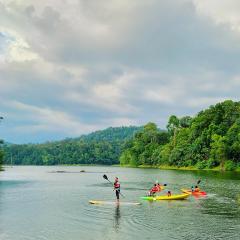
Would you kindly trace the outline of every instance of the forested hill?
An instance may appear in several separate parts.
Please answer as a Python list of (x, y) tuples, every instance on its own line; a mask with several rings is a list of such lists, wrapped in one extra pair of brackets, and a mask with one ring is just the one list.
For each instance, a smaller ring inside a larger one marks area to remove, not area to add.
[(131, 126), (133, 127), (114, 127), (116, 128), (111, 127), (107, 128), (108, 129), (96, 131), (87, 135), (83, 135), (79, 138), (73, 140), (95, 141), (105, 141), (109, 142), (120, 141), (124, 141), (128, 139), (133, 137), (134, 133), (144, 128), (142, 127), (137, 127)]
[(4, 164), (29, 165), (45, 165), (68, 164), (115, 164), (119, 163), (119, 157), (121, 153), (123, 145), (126, 140), (131, 139), (136, 132), (142, 129), (142, 127), (136, 127), (133, 126), (129, 127), (117, 127), (115, 128), (111, 127), (101, 131), (97, 131), (87, 135), (84, 135), (78, 138), (66, 139), (61, 141), (49, 142), (41, 144), (26, 144), (18, 145), (12, 144), (4, 146)]
[(145, 125), (143, 130), (137, 133), (133, 139), (128, 141), (122, 154), (120, 160), (122, 165), (129, 165), (136, 166), (143, 165), (160, 166), (162, 165), (182, 167), (188, 167), (193, 166), (199, 169), (220, 167), (221, 169), (232, 170), (240, 168), (240, 102), (235, 102), (227, 100), (198, 113), (194, 118), (187, 116), (179, 118), (173, 115), (169, 118), (167, 127), (168, 133), (158, 131), (156, 124), (152, 123)]
[(73, 139), (67, 139), (62, 141), (43, 143), (45, 144), (33, 144), (15, 145), (9, 144), (4, 147), (5, 154), (4, 161), (5, 164), (11, 164), (11, 158), (13, 164), (53, 165), (58, 164), (115, 164), (119, 163), (119, 158), (121, 164), (135, 166), (145, 165), (156, 166), (193, 167), (200, 169), (220, 167), (222, 169), (229, 170), (240, 169), (240, 102), (235, 102), (227, 100), (200, 112), (195, 117), (186, 116), (180, 118), (174, 115), (170, 116), (167, 125), (167, 131), (160, 131), (155, 123), (149, 123), (142, 127), (131, 127), (109, 128), (105, 130), (96, 132)]

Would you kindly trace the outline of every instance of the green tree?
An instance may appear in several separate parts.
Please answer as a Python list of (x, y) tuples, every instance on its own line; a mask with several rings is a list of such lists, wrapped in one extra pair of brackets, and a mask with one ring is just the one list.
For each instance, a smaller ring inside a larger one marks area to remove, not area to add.
[(143, 128), (143, 130), (135, 134), (132, 140), (128, 141), (125, 146), (124, 150), (120, 158), (120, 163), (124, 165), (125, 164), (129, 164), (133, 166), (144, 165), (153, 165), (157, 164), (158, 161), (156, 157), (157, 155), (156, 149), (160, 146), (166, 144), (169, 140), (169, 133), (158, 130), (157, 125), (151, 122), (146, 124)]
[(218, 103), (214, 106), (210, 106), (208, 109), (201, 111), (193, 118), (187, 116), (179, 118), (174, 115), (170, 116), (167, 126), (168, 132), (162, 132), (158, 131), (156, 125), (152, 123), (148, 123), (141, 132), (137, 133), (131, 142), (124, 151), (131, 150), (128, 153), (131, 157), (134, 153), (134, 158), (138, 165), (142, 164), (159, 165), (164, 164), (178, 166), (192, 166), (196, 165), (199, 168), (221, 166), (221, 168), (230, 169), (240, 165), (240, 102), (234, 102), (230, 100), (223, 101), (225, 102)]
[(168, 131), (171, 136), (172, 136), (173, 140), (173, 145), (175, 148), (176, 142), (176, 137), (178, 128), (179, 130), (180, 125), (180, 121), (175, 115), (171, 115), (173, 116), (170, 116), (167, 126)]
[(223, 170), (224, 166), (224, 163), (226, 159), (226, 150), (225, 137), (221, 136), (217, 134), (214, 134), (212, 137), (211, 149), (210, 153), (210, 157), (214, 160), (219, 163), (222, 170)]
[(192, 119), (190, 116), (185, 116), (179, 119), (179, 124), (181, 128), (186, 128), (190, 127)]
[(235, 121), (235, 122), (228, 131), (226, 135), (226, 146), (227, 158), (232, 160), (235, 164), (238, 164), (240, 160), (240, 118)]

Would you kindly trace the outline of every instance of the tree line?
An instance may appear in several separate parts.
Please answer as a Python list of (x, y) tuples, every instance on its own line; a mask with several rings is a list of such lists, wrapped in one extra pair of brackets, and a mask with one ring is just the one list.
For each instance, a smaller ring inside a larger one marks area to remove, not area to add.
[(25, 165), (46, 165), (69, 164), (103, 164), (110, 165), (119, 163), (119, 157), (125, 140), (132, 138), (135, 132), (142, 128), (140, 127), (121, 127), (115, 128), (111, 127), (101, 131), (99, 131), (73, 139), (66, 139), (62, 141), (47, 142), (42, 144), (23, 144), (19, 145), (15, 144), (8, 144), (4, 146), (4, 164)]
[(142, 127), (130, 127), (110, 128), (73, 139), (66, 139), (62, 141), (48, 142), (41, 144), (24, 144), (20, 145), (12, 144), (6, 144), (0, 152), (0, 165), (3, 158), (4, 164), (29, 165), (46, 165), (69, 164), (105, 164), (109, 165), (116, 164), (135, 166), (145, 165), (154, 166), (195, 167), (199, 169), (208, 169), (216, 167), (227, 170), (232, 170), (240, 168), (240, 102), (234, 102), (230, 100), (226, 100), (198, 113), (195, 117), (188, 116), (178, 117), (174, 115), (170, 116), (165, 131), (159, 129), (155, 123), (149, 123)]
[(194, 166), (199, 169), (219, 167), (226, 170), (233, 170), (240, 167), (240, 102), (234, 102), (230, 100), (226, 100), (198, 113), (195, 117), (186, 116), (179, 118), (173, 114), (169, 119), (166, 132), (159, 131), (155, 123), (147, 123), (142, 130), (134, 135), (134, 137), (126, 142), (122, 153), (120, 157), (120, 164), (127, 165), (135, 166), (144, 165), (159, 166), (164, 165), (180, 167), (187, 167)]

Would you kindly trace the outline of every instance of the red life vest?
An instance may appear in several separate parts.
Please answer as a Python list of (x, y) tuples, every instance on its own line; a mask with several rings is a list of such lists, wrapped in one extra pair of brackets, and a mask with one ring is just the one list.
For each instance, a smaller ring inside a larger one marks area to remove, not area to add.
[(114, 181), (114, 188), (116, 189), (120, 188), (120, 184), (117, 180), (115, 183)]
[(151, 192), (158, 192), (159, 190), (160, 189), (156, 186), (154, 186), (151, 190)]

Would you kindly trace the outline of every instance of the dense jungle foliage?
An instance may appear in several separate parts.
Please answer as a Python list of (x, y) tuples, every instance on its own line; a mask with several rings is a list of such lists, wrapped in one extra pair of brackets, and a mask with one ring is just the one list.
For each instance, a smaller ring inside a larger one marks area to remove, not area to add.
[(162, 165), (182, 167), (187, 167), (194, 166), (199, 169), (220, 167), (220, 169), (233, 170), (240, 167), (240, 102), (235, 102), (227, 100), (200, 112), (193, 118), (187, 116), (179, 118), (173, 115), (169, 118), (167, 126), (167, 132), (160, 132), (155, 123), (149, 123), (144, 126), (143, 130), (135, 134), (134, 138), (126, 142), (120, 158), (120, 164), (133, 166), (146, 165), (157, 166)]

